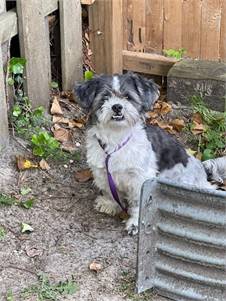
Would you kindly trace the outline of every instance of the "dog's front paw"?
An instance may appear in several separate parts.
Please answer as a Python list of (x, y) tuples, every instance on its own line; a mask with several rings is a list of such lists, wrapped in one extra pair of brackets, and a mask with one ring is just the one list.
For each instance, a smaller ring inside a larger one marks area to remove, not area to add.
[(95, 201), (95, 209), (100, 212), (102, 213), (106, 213), (107, 214), (113, 216), (117, 214), (121, 211), (117, 204), (113, 203), (113, 201), (107, 199), (102, 196), (98, 196), (96, 200)]
[(131, 219), (130, 217), (126, 223), (126, 231), (127, 231), (129, 235), (136, 235), (138, 232), (138, 219), (133, 217), (131, 217)]

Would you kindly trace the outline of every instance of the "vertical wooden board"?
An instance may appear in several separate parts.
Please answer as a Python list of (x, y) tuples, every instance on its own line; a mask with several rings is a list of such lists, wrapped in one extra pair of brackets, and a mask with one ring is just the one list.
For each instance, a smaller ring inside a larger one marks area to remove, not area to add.
[(47, 108), (49, 104), (49, 85), (51, 80), (50, 61), (49, 35), (46, 20), (43, 11), (43, 2), (39, 0), (28, 1), (26, 0), (17, 0), (17, 7), (20, 43), (21, 55), (27, 59), (26, 71), (27, 83), (27, 93), (34, 106), (42, 105)]
[[(112, 55), (111, 62), (112, 60), (111, 66), (111, 70), (108, 71), (111, 73), (121, 73), (122, 71), (122, 60), (123, 40), (123, 24), (122, 11), (123, 5), (122, 0), (113, 0), (112, 3), (112, 11), (108, 12), (113, 15), (112, 16), (112, 22), (110, 25), (110, 29), (112, 37)], [(107, 52), (111, 52), (110, 48)]]
[(148, 52), (162, 53), (163, 45), (163, 0), (146, 0), (145, 3), (146, 3), (145, 10), (146, 18), (145, 16), (146, 21), (145, 26), (146, 27), (145, 34), (145, 51)]
[(133, 50), (142, 52), (144, 51), (145, 39), (145, 1), (135, 0), (133, 0), (133, 44), (134, 42)]
[[(0, 151), (8, 142), (9, 134), (8, 129), (8, 125), (7, 108), (5, 88), (5, 80), (3, 56), (2, 47), (4, 47), (4, 54), (6, 50), (6, 54), (7, 52), (7, 44), (3, 45), (1, 45), (1, 40), (0, 43), (0, 91), (0, 121), (1, 119), (0, 126)], [(0, 14), (4, 12), (5, 12), (6, 8), (5, 4), (6, 4), (5, 0), (0, 0)]]
[(204, 0), (206, 1), (202, 1), (202, 9), (201, 32), (201, 58), (203, 59), (214, 60), (218, 60), (219, 58), (220, 33), (221, 11), (221, 0)]
[(124, 18), (126, 18), (127, 25), (127, 38), (126, 42), (127, 44), (125, 49), (129, 50), (133, 50), (134, 45), (133, 36), (133, 1), (135, 0), (128, 0), (126, 1), (127, 9), (127, 13), (126, 17), (124, 15)]
[(183, 1), (182, 20), (182, 47), (186, 49), (186, 55), (193, 58), (198, 58), (200, 57), (200, 53), (201, 31), (201, 9), (202, 1), (200, 0), (185, 0), (187, 1)]
[(0, 151), (8, 142), (8, 135), (9, 135), (8, 131), (8, 127), (7, 108), (6, 98), (5, 89), (5, 76), (3, 68), (3, 64), (2, 53), (1, 44), (0, 47), (0, 88), (1, 86), (0, 93), (0, 121), (1, 119), (0, 126)]
[(176, 49), (180, 48), (182, 45), (182, 0), (164, 0), (164, 29), (163, 48), (166, 49), (172, 48)]
[(105, 16), (105, 7), (104, 2), (100, 0), (96, 0), (93, 5), (92, 5), (88, 8), (89, 12), (89, 18), (90, 40), (90, 44), (93, 55), (93, 61), (96, 73), (106, 73), (106, 68), (105, 47), (105, 41), (104, 43), (105, 38), (104, 27), (106, 20), (103, 16)]
[(62, 85), (64, 90), (72, 89), (74, 82), (82, 79), (82, 34), (81, 11), (81, 5), (79, 0), (60, 0), (60, 20), (61, 42), (61, 53), (62, 75)]
[(128, 40), (128, 3), (129, 5), (128, 0), (122, 0), (122, 10), (123, 26), (123, 49), (126, 50), (127, 50)]
[(224, 0), (222, 0), (222, 4), (221, 19), (221, 23), (220, 40), (220, 59), (224, 61), (226, 61), (226, 1)]
[(122, 72), (122, 55), (123, 35), (122, 12), (122, 0), (110, 0), (108, 1), (96, 0), (89, 10), (90, 39), (91, 43), (91, 48), (93, 52), (93, 58), (95, 69), (97, 73), (106, 73), (110, 74), (118, 72), (118, 73)]

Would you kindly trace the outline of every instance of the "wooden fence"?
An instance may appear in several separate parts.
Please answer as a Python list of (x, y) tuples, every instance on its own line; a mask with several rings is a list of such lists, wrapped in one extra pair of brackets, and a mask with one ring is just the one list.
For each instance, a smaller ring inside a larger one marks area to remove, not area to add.
[[(51, 73), (49, 32), (47, 16), (54, 11), (59, 10), (60, 18), (61, 45), (61, 55), (62, 85), (63, 89), (71, 89), (74, 81), (82, 79), (82, 40), (81, 17), (81, 7), (80, 0), (16, 0), (16, 9), (8, 11), (6, 11), (6, 0), (0, 0), (0, 121), (0, 146), (7, 144), (8, 139), (7, 104), (5, 84), (5, 74), (3, 68), (3, 60), (2, 49), (9, 46), (9, 42), (12, 37), (19, 34), (21, 56), (27, 59), (26, 73), (27, 93), (34, 106), (41, 105), (47, 107), (49, 104), (49, 94), (51, 78)], [(84, 0), (84, 2), (93, 2), (88, 0)]]
[(146, 73), (161, 75), (166, 75), (170, 67), (174, 64), (175, 60), (163, 57), (162, 50), (172, 48), (176, 49), (184, 47), (187, 51), (186, 56), (193, 58), (212, 60), (226, 60), (226, 0), (109, 0), (105, 1), (101, 0), (96, 0), (94, 4), (90, 7), (90, 21), (91, 39), (94, 56), (94, 63), (98, 72), (122, 72), (123, 69)]

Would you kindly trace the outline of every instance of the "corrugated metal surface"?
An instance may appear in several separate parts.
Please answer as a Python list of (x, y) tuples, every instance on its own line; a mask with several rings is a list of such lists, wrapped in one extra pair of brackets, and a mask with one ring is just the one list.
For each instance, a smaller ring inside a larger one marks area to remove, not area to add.
[(194, 188), (190, 189), (184, 186), (178, 186), (168, 181), (163, 181), (151, 180), (144, 183), (141, 200), (137, 266), (137, 291), (141, 292), (153, 287), (160, 294), (174, 300), (181, 301), (201, 300), (210, 301), (226, 301), (226, 193), (224, 192)]

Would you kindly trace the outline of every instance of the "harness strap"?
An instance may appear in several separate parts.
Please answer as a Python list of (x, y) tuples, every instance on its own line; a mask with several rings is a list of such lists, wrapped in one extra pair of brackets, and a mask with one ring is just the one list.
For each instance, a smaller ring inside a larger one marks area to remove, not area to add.
[(118, 144), (114, 150), (110, 153), (109, 153), (105, 151), (106, 147), (106, 144), (103, 144), (101, 140), (97, 138), (98, 142), (100, 146), (104, 151), (106, 155), (105, 161), (105, 165), (107, 173), (107, 177), (110, 190), (113, 198), (121, 208), (123, 211), (127, 213), (127, 209), (122, 203), (120, 200), (117, 190), (115, 182), (109, 170), (109, 161), (111, 157), (111, 155), (119, 150), (128, 143), (132, 135), (130, 134), (127, 138), (127, 139), (122, 142), (123, 143)]

